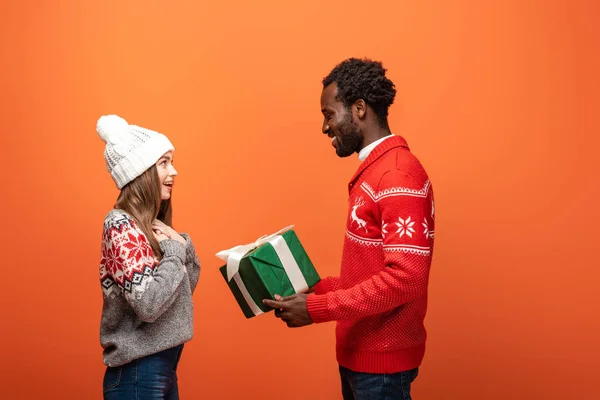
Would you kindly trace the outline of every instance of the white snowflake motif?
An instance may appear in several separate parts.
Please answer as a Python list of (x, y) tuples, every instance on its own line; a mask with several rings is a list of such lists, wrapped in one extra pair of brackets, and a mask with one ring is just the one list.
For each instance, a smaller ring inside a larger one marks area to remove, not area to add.
[(423, 233), (428, 240), (430, 236), (430, 233), (428, 227), (428, 223), (426, 218), (424, 218), (424, 222), (422, 224), (424, 228), (424, 232)]
[(382, 221), (382, 228), (381, 226), (382, 237), (384, 237), (388, 232), (386, 228), (387, 228), (388, 224), (389, 223), (385, 223), (385, 221)]
[(411, 218), (410, 216), (405, 219), (399, 218), (399, 222), (395, 222), (398, 226), (397, 234), (398, 233), (399, 233), (399, 237), (401, 237), (405, 234), (410, 237), (412, 238), (412, 233), (416, 232), (415, 231), (413, 227), (415, 223), (413, 220), (411, 223)]

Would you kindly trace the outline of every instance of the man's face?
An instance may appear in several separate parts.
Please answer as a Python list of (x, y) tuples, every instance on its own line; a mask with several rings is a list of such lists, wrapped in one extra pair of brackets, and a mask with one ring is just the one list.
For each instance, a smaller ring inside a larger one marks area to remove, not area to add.
[(336, 98), (337, 94), (337, 84), (334, 82), (323, 89), (321, 96), (321, 108), (324, 118), (322, 129), (323, 133), (328, 135), (332, 140), (332, 145), (336, 150), (336, 154), (340, 157), (346, 157), (358, 152), (362, 149), (363, 140), (363, 136), (358, 126), (354, 121), (351, 110), (347, 109), (343, 103)]

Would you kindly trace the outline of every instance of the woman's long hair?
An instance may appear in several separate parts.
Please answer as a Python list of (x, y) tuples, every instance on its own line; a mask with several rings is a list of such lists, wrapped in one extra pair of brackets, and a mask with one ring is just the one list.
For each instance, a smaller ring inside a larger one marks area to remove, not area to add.
[(170, 227), (172, 224), (172, 215), (171, 200), (161, 200), (161, 191), (162, 185), (159, 179), (156, 164), (149, 168), (149, 169), (122, 188), (118, 198), (114, 207), (124, 211), (131, 215), (147, 238), (149, 242), (155, 257), (161, 259), (163, 255), (158, 242), (154, 235), (152, 228), (152, 222), (156, 219), (160, 220)]

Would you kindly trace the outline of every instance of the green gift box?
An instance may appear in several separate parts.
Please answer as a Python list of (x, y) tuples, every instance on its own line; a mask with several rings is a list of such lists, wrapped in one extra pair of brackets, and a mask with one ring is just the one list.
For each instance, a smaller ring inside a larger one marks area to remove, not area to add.
[(272, 310), (262, 303), (262, 299), (274, 299), (275, 294), (286, 296), (304, 292), (320, 281), (320, 277), (295, 232), (291, 226), (270, 235), (260, 238), (255, 242), (219, 252), (217, 256), (228, 263), (219, 269), (246, 318), (250, 318)]

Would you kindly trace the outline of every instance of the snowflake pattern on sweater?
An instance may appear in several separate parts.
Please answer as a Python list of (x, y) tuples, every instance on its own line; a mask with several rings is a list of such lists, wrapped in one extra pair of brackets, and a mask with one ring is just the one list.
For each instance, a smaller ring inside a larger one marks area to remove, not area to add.
[[(346, 231), (348, 239), (365, 246), (382, 246), (384, 251), (393, 251), (430, 256), (433, 244), (435, 220), (434, 211), (434, 201), (430, 182), (427, 178), (422, 189), (414, 189), (398, 186), (376, 191), (365, 181), (360, 186), (362, 193), (356, 194), (349, 200), (351, 210)], [(406, 180), (405, 173), (398, 171), (390, 171), (381, 184), (399, 183)], [(404, 207), (405, 211), (399, 212), (395, 211), (399, 207)], [(388, 182), (393, 179), (397, 182)]]
[(148, 278), (152, 276), (154, 269), (158, 262), (154, 255), (146, 237), (131, 217), (122, 213), (114, 213), (105, 221), (102, 242), (102, 256), (100, 264), (100, 278), (102, 287), (106, 295), (110, 295), (116, 288), (125, 293), (130, 294), (136, 286), (139, 290), (143, 291)]
[[(380, 225), (380, 230), (371, 228), (373, 232), (381, 231), (381, 239), (361, 236), (359, 231), (353, 231), (354, 222), (358, 219), (362, 222), (358, 226), (364, 228), (364, 232), (368, 233), (367, 222), (357, 217), (355, 205), (350, 216), (349, 227), (346, 233), (351, 240), (367, 245), (388, 243), (382, 247), (384, 251), (399, 251), (428, 256), (431, 252), (433, 244), (435, 219), (434, 212), (434, 203), (430, 180), (426, 179), (422, 189), (416, 189), (400, 186), (385, 187), (386, 185), (403, 184), (410, 180), (409, 175), (401, 171), (388, 171), (379, 184), (384, 187), (378, 191), (374, 190), (366, 181), (361, 183), (360, 188), (364, 195), (360, 194), (355, 199), (355, 204), (364, 206), (368, 209), (373, 208), (388, 210), (402, 206), (407, 210), (394, 215), (392, 211), (387, 213), (392, 216), (387, 219), (381, 215), (371, 214), (372, 217), (382, 216), (381, 222), (375, 221), (369, 221), (375, 225)], [(363, 197), (368, 198), (370, 203), (366, 203)], [(426, 208), (430, 208), (430, 213)]]

